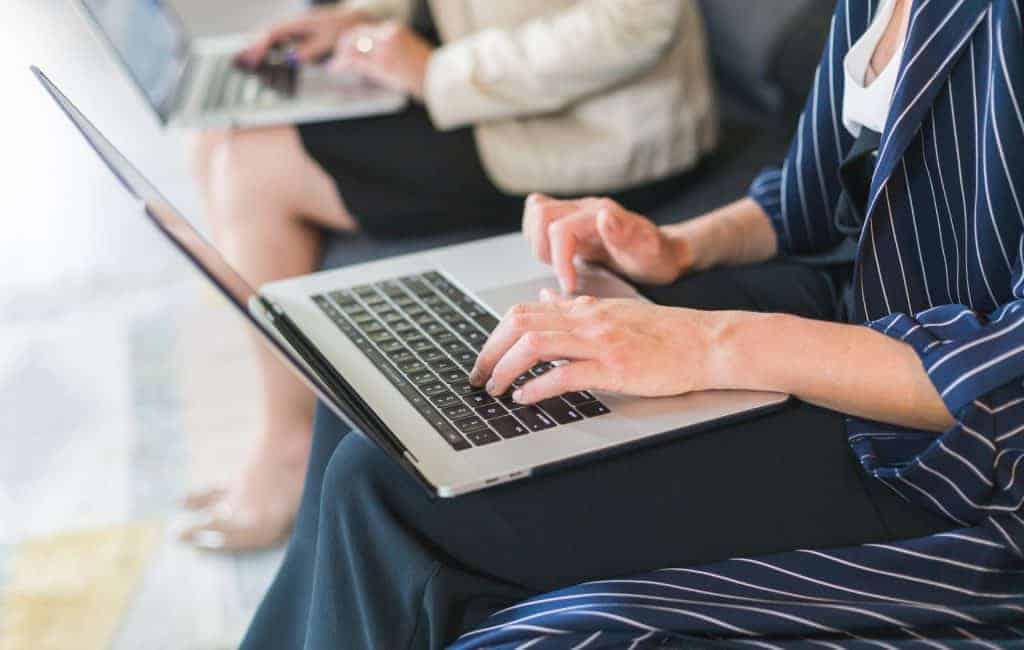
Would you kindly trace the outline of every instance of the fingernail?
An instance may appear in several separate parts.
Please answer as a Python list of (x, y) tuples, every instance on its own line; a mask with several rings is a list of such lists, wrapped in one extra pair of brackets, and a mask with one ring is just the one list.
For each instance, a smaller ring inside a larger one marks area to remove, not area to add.
[(522, 404), (526, 402), (523, 401), (523, 392), (521, 389), (517, 389), (517, 390), (513, 392), (512, 398), (514, 402)]
[(496, 387), (497, 389), (496, 382), (492, 379), (486, 383), (486, 391), (491, 394), (496, 394)]
[(223, 548), (226, 542), (226, 536), (223, 532), (203, 530), (195, 533), (192, 540), (193, 545), (199, 548), (211, 550), (217, 550)]

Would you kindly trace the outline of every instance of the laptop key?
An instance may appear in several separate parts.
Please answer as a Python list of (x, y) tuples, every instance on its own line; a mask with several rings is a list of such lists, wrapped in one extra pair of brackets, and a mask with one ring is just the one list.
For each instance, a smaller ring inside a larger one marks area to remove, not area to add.
[(470, 432), (465, 435), (475, 446), (480, 446), (500, 441), (502, 439), (489, 429), (482, 429)]
[(402, 319), (389, 324), (392, 330), (400, 335), (404, 332), (415, 331), (415, 327), (409, 320)]
[(442, 382), (433, 381), (417, 386), (423, 393), (432, 398), (447, 392), (447, 388)]
[(422, 371), (410, 373), (407, 375), (409, 380), (416, 385), (422, 385), (432, 383), (438, 380), (437, 376), (432, 372), (428, 370), (422, 370)]
[(460, 419), (474, 414), (474, 411), (467, 406), (463, 404), (456, 398), (457, 403), (449, 406), (442, 407), (443, 414), (450, 419)]
[(566, 402), (560, 398), (556, 397), (539, 402), (538, 406), (555, 420), (558, 424), (569, 424), (583, 420), (583, 416)]
[(399, 284), (393, 281), (386, 281), (380, 283), (377, 285), (378, 289), (391, 299), (396, 299), (406, 295), (404, 291)]
[(329, 297), (342, 309), (358, 304), (353, 294), (347, 291), (336, 291), (328, 293)]
[(417, 359), (414, 359), (398, 364), (398, 368), (405, 374), (420, 372), (428, 369), (427, 365)]
[(439, 322), (433, 321), (423, 325), (423, 331), (427, 334), (432, 337), (448, 333), (448, 329)]
[(518, 419), (532, 431), (539, 431), (550, 428), (555, 427), (556, 423), (548, 416), (535, 406), (526, 406), (526, 407), (516, 410), (514, 414)]
[(597, 401), (581, 404), (575, 408), (586, 417), (595, 417), (609, 413), (610, 413), (610, 409), (602, 403)]
[(374, 332), (367, 336), (368, 339), (379, 345), (395, 341), (390, 332), (382, 329), (382, 330)]
[(463, 400), (469, 405), (475, 408), (476, 407), (482, 406), (495, 402), (494, 398), (486, 392), (477, 392), (463, 397)]
[[(445, 358), (436, 361), (429, 364), (431, 369), (438, 373), (445, 373), (451, 371), (456, 370), (460, 367), (449, 359)], [(465, 377), (464, 373), (461, 377)]]
[(438, 348), (431, 347), (418, 352), (422, 359), (429, 364), (441, 360), (446, 360), (447, 358)]
[(459, 341), (453, 341), (442, 345), (442, 346), (446, 351), (454, 357), (470, 352), (468, 348)]
[(532, 374), (535, 376), (539, 376), (549, 371), (555, 367), (554, 365), (548, 362), (544, 362), (533, 367), (532, 370)]
[(477, 351), (481, 350), (483, 346), (486, 342), (488, 337), (481, 331), (474, 329), (474, 330), (467, 332), (463, 335), (466, 341), (470, 343)]
[(410, 341), (423, 338), (420, 332), (414, 328), (410, 328), (402, 331), (396, 332), (403, 340)]
[(364, 300), (372, 297), (377, 295), (377, 291), (373, 286), (369, 285), (360, 285), (352, 288), (352, 292)]
[(374, 320), (375, 321), (368, 321), (360, 322), (359, 326), (365, 333), (370, 334), (381, 331), (385, 329), (383, 324), (378, 321)]
[(492, 403), (475, 409), (477, 415), (485, 420), (490, 420), (507, 414), (507, 412), (499, 403)]
[(514, 418), (506, 415), (489, 421), (489, 423), (498, 433), (501, 437), (506, 439), (521, 436), (529, 433), (529, 429)]
[(465, 433), (482, 429), (487, 429), (487, 425), (478, 417), (474, 415), (456, 420), (453, 423), (457, 430), (463, 433)]
[(385, 353), (393, 362), (398, 363), (411, 359), (415, 359), (416, 355), (409, 350), (399, 341), (391, 343), (386, 343), (381, 345), (381, 351)]
[(415, 352), (422, 354), (432, 350), (436, 350), (428, 339), (421, 338), (406, 339), (407, 345)]
[(460, 368), (455, 370), (451, 370), (439, 373), (441, 380), (447, 383), (457, 383), (467, 378), (467, 376)]
[(470, 395), (479, 391), (480, 389), (470, 384), (468, 379), (459, 382), (450, 384), (448, 388), (458, 395), (464, 397)]
[[(446, 390), (430, 396), (430, 401), (439, 408), (445, 409), (458, 408), (467, 411), (461, 415), (463, 416), (473, 414), (465, 407), (457, 396)], [(448, 418), (461, 417), (461, 416), (451, 416), (445, 413)]]
[(472, 368), (475, 363), (477, 356), (477, 352), (468, 349), (452, 354), (453, 358), (462, 366)]
[(531, 374), (525, 373), (518, 376), (513, 380), (512, 384), (516, 387), (520, 387), (533, 378)]
[(573, 405), (579, 405), (587, 402), (596, 401), (596, 397), (591, 393), (587, 391), (577, 391), (564, 394), (561, 397)]
[(507, 410), (513, 410), (525, 407), (525, 405), (515, 402), (512, 398), (511, 393), (507, 393), (499, 397), (498, 396), (498, 400)]

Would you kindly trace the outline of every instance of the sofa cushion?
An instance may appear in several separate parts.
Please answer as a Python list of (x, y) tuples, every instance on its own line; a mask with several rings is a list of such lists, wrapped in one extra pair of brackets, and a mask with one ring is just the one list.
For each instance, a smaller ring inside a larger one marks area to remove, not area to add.
[[(795, 83), (802, 88), (808, 87), (827, 29), (828, 17), (832, 14), (833, 0), (773, 0), (767, 3), (748, 0), (700, 0), (708, 33), (712, 59), (721, 91), (727, 104), (734, 102), (768, 113), (777, 113), (787, 107), (787, 93)], [(804, 53), (812, 50), (810, 58), (785, 55), (789, 53)]]

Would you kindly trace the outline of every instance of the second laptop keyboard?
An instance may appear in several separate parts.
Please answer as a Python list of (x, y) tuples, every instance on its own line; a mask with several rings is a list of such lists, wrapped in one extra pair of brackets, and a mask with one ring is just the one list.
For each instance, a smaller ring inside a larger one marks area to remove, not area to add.
[[(509, 393), (496, 398), (469, 383), (468, 374), (491, 331), (498, 325), (498, 318), (438, 271), (430, 272), (344, 289), (312, 297), (316, 304), (386, 377), (455, 450), (460, 451), (607, 414), (610, 410), (589, 391), (572, 392), (531, 405), (516, 404)], [(515, 379), (515, 387), (554, 368), (551, 363), (542, 363)]]

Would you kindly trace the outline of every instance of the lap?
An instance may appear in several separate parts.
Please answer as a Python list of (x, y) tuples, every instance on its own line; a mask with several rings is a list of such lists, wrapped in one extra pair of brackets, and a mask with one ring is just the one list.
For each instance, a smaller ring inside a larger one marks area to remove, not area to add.
[(399, 113), (360, 119), (302, 125), (298, 129), (304, 149), (332, 179), (349, 210), (368, 234), (379, 237), (407, 237), (424, 235), (442, 229), (456, 229), (486, 222), (516, 228), (521, 214), (522, 198), (502, 193), (488, 178), (478, 154), (472, 130), (437, 131), (423, 107), (413, 106)]
[[(367, 440), (354, 436), (342, 443), (334, 454), (324, 490), (343, 490), (354, 483), (371, 486), (373, 494), (412, 528), (470, 571), (536, 590), (545, 590), (588, 578), (639, 572), (664, 566), (701, 564), (734, 556), (770, 553), (800, 547), (830, 547), (909, 536), (943, 523), (887, 503), (881, 513), (878, 500), (896, 499), (870, 483), (848, 446), (842, 415), (794, 402), (779, 412), (543, 476), (448, 500), (433, 499)], [(833, 306), (826, 281), (813, 269), (781, 264), (693, 276), (672, 287), (647, 292), (666, 300), (687, 300), (689, 306), (740, 309), (767, 309), (825, 316)], [(764, 278), (786, 279), (784, 284), (753, 293)], [(322, 414), (317, 430), (340, 426), (331, 416)], [(909, 512), (911, 521), (893, 531), (893, 520)]]
[(398, 516), (416, 536), (427, 540), (462, 570), (541, 592), (596, 577), (638, 573), (668, 566), (693, 566), (741, 555), (756, 555), (806, 547), (830, 547), (890, 539), (867, 494), (863, 475), (847, 447), (840, 415), (803, 405), (795, 405), (771, 415), (600, 461), (453, 499), (432, 499), (371, 443), (356, 435), (344, 440), (333, 454), (323, 485), (324, 495), (359, 492)]

